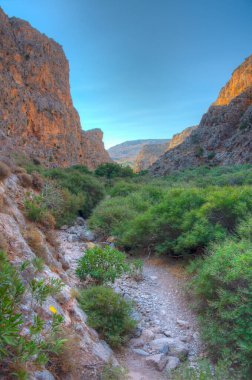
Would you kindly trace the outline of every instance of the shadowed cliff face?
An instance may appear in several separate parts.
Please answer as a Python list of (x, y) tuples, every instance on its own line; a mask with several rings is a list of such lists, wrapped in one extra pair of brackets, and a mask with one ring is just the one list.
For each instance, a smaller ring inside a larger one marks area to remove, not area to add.
[(221, 91), (217, 100), (209, 109), (207, 113), (203, 116), (199, 125), (184, 142), (175, 148), (168, 151), (157, 161), (154, 163), (150, 169), (153, 174), (160, 175), (165, 175), (172, 171), (192, 167), (208, 164), (219, 165), (224, 165), (252, 163), (252, 55), (234, 71), (230, 80), (227, 84)]
[(31, 27), (27, 22), (14, 18), (8, 18), (0, 8), (0, 75), (1, 79), (0, 112), (1, 150), (6, 152), (10, 150), (16, 152), (22, 151), (32, 157), (36, 157), (42, 162), (52, 165), (67, 166), (78, 163), (93, 168), (101, 163), (111, 161), (102, 143), (102, 132), (97, 130), (85, 132), (81, 130), (79, 116), (72, 103), (69, 82), (69, 64), (60, 45)]

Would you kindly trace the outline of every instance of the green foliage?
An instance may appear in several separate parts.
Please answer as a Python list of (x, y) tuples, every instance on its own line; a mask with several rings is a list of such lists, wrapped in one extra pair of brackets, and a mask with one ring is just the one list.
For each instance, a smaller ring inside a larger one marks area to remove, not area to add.
[(116, 163), (104, 163), (106, 164), (101, 164), (95, 171), (95, 175), (102, 177), (106, 177), (107, 179), (111, 179), (119, 177), (133, 177), (134, 175), (133, 169), (129, 166), (124, 167)]
[(75, 166), (72, 168), (67, 168), (63, 169), (61, 168), (49, 169), (44, 171), (44, 175), (48, 178), (53, 180), (63, 189), (68, 190), (72, 194), (76, 196), (80, 195), (84, 197), (84, 201), (79, 210), (82, 214), (85, 217), (89, 216), (92, 210), (99, 202), (103, 198), (105, 193), (103, 184), (96, 178), (93, 175), (86, 173), (86, 169), (81, 169), (83, 167)]
[(127, 371), (125, 368), (121, 367), (116, 367), (114, 366), (110, 363), (108, 363), (108, 364), (104, 366), (101, 376), (101, 380), (125, 380), (127, 376)]
[[(35, 314), (33, 322), (28, 324), (30, 334), (24, 337), (21, 332), (25, 326), (25, 322), (19, 310), (25, 290), (21, 278), (16, 269), (14, 269), (8, 261), (4, 253), (0, 252), (0, 359), (1, 375), (7, 375), (11, 374), (14, 376), (21, 379), (27, 378), (27, 374), (25, 368), (28, 363), (33, 363), (39, 365), (45, 365), (48, 361), (48, 356), (51, 352), (55, 353), (59, 353), (65, 341), (56, 337), (57, 334), (63, 321), (63, 317), (56, 313), (53, 315), (51, 326), (45, 328), (45, 321)], [(57, 280), (53, 279), (48, 282), (48, 288), (47, 295), (54, 294), (60, 290), (63, 285)], [(21, 270), (25, 270), (30, 263), (26, 262), (21, 266)], [(36, 279), (32, 280), (31, 288), (36, 289)], [(45, 288), (45, 280), (41, 280), (39, 286)], [(42, 298), (45, 300), (45, 291)], [(35, 299), (41, 301), (40, 297)]]
[(176, 370), (172, 371), (172, 379), (175, 380), (239, 380), (233, 372), (235, 371), (230, 370), (228, 363), (224, 361), (220, 361), (214, 366), (207, 360), (202, 360), (197, 362), (196, 366), (192, 367), (187, 363), (180, 365)]
[(212, 247), (209, 254), (203, 259), (194, 261), (191, 265), (191, 272), (195, 274), (191, 282), (191, 287), (197, 299), (197, 308), (202, 325), (203, 336), (208, 344), (209, 350), (216, 359), (227, 357), (231, 359), (233, 365), (241, 368), (243, 375), (241, 378), (247, 379), (252, 373), (252, 303), (252, 245), (250, 241), (246, 240), (237, 241), (229, 239)]
[(39, 222), (43, 221), (43, 220), (46, 210), (45, 206), (43, 205), (42, 198), (41, 196), (33, 196), (33, 197), (29, 199), (27, 198), (24, 203), (25, 212), (28, 219), (34, 222)]
[(139, 189), (139, 185), (138, 185), (135, 183), (123, 181), (119, 181), (115, 183), (115, 184), (112, 188), (109, 193), (112, 197), (121, 196), (126, 196)]
[(89, 276), (99, 283), (114, 282), (116, 278), (120, 277), (125, 272), (129, 271), (129, 267), (126, 262), (126, 258), (125, 254), (109, 246), (102, 248), (97, 246), (87, 250), (83, 256), (79, 259), (78, 264), (76, 271), (77, 276), (82, 280), (84, 280)]
[(223, 239), (228, 234), (235, 231), (237, 225), (252, 209), (252, 189), (248, 187), (210, 187), (205, 189), (197, 188), (183, 188), (161, 189), (157, 186), (146, 185), (142, 189), (124, 197), (117, 197), (105, 200), (97, 206), (90, 220), (90, 226), (102, 233), (115, 236), (121, 244), (128, 248), (137, 249), (144, 249), (152, 245), (156, 251), (162, 253), (169, 253), (177, 255), (183, 255), (202, 251), (211, 241)]
[(134, 259), (130, 264), (130, 273), (131, 277), (132, 277), (137, 281), (139, 281), (143, 279), (143, 268), (144, 264), (143, 260), (139, 259)]
[(101, 336), (104, 339), (113, 347), (118, 347), (126, 341), (129, 334), (136, 327), (136, 322), (131, 318), (132, 308), (132, 304), (128, 302), (120, 295), (114, 292), (111, 288), (100, 286), (94, 286), (80, 292), (79, 302), (81, 307), (88, 315), (88, 324), (95, 329)]
[(32, 295), (32, 299), (36, 302), (41, 305), (49, 296), (51, 296), (55, 295), (60, 292), (64, 285), (64, 284), (60, 279), (50, 278), (52, 279), (46, 281), (46, 280), (42, 279), (38, 280), (39, 279), (32, 279), (29, 283)]

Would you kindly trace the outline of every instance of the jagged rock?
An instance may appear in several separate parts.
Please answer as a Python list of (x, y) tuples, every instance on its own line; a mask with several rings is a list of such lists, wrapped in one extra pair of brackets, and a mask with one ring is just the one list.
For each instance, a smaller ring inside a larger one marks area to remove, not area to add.
[(132, 351), (133, 352), (138, 355), (143, 356), (149, 356), (149, 353), (144, 350), (137, 348), (133, 348)]
[(172, 356), (168, 356), (168, 362), (165, 368), (168, 372), (177, 368), (180, 364), (181, 363), (178, 357)]
[(0, 146), (2, 155), (11, 156), (12, 152), (26, 154), (37, 162), (44, 163), (50, 166), (68, 166), (76, 164), (83, 164), (92, 169), (101, 163), (112, 161), (111, 160), (102, 143), (103, 134), (101, 130), (82, 131), (79, 116), (73, 105), (70, 92), (69, 79), (69, 65), (61, 46), (51, 39), (40, 33), (25, 21), (15, 18), (8, 18), (0, 8), (0, 43), (1, 47), (0, 58), (1, 89), (0, 98)]
[(131, 339), (129, 343), (130, 343), (130, 346), (134, 348), (138, 348), (144, 346), (145, 342), (146, 344), (145, 340), (140, 337), (141, 338), (135, 338)]
[(154, 339), (155, 337), (155, 335), (152, 329), (146, 329), (142, 331), (141, 338), (145, 343), (150, 341)]
[(146, 360), (147, 363), (156, 369), (160, 371), (163, 371), (168, 361), (168, 357), (166, 355), (162, 354), (155, 354), (157, 355), (152, 355), (147, 357)]
[(149, 344), (150, 348), (154, 351), (158, 351), (160, 353), (167, 354), (169, 350), (169, 346), (168, 341), (169, 343), (169, 338), (158, 338), (160, 339), (155, 339), (150, 342)]
[(44, 370), (40, 371), (35, 371), (33, 374), (33, 379), (31, 380), (55, 380), (55, 377), (47, 370)]
[(180, 360), (184, 360), (188, 355), (189, 353), (189, 347), (186, 343), (182, 342), (179, 338), (165, 338), (167, 339), (167, 343), (169, 347), (169, 355), (178, 357)]
[(217, 100), (211, 106), (207, 112), (202, 118), (200, 123), (182, 143), (176, 147), (168, 151), (150, 167), (150, 172), (155, 175), (166, 175), (172, 171), (209, 164), (218, 165), (227, 165), (252, 163), (252, 62), (252, 56), (250, 56), (234, 71), (231, 78), (224, 88), (221, 90)]
[(109, 154), (112, 159), (120, 164), (126, 164), (131, 166), (134, 167), (135, 161), (137, 157), (137, 156), (143, 147), (147, 145), (158, 144), (164, 144), (168, 142), (170, 140), (166, 139), (150, 139), (148, 140), (139, 140), (127, 141), (117, 145), (108, 149)]

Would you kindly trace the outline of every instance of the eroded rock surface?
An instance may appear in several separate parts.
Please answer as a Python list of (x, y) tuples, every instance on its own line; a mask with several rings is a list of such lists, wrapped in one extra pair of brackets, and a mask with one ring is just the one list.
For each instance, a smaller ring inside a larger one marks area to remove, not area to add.
[(250, 56), (235, 70), (226, 86), (221, 90), (218, 98), (209, 109), (207, 113), (203, 116), (199, 125), (183, 143), (173, 149), (166, 152), (158, 161), (154, 163), (150, 169), (151, 173), (158, 175), (165, 175), (172, 171), (209, 164), (220, 165), (226, 165), (252, 163), (252, 56)]
[(101, 163), (111, 160), (104, 148), (102, 140), (103, 135), (101, 130), (82, 131), (79, 116), (73, 105), (69, 85), (69, 64), (61, 46), (51, 39), (40, 33), (25, 21), (15, 18), (8, 18), (0, 8), (0, 133), (0, 149), (5, 156), (13, 152), (25, 153), (48, 165), (69, 166), (75, 164), (83, 164), (92, 169)]

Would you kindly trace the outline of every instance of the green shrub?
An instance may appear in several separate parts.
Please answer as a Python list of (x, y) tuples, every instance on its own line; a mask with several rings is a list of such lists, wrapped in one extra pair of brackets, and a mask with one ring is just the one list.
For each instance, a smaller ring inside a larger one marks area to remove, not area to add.
[(238, 378), (229, 367), (228, 363), (224, 361), (219, 361), (216, 365), (211, 364), (208, 360), (201, 360), (196, 363), (196, 366), (191, 366), (187, 363), (183, 364), (176, 369), (172, 371), (172, 379), (175, 380), (238, 380)]
[(203, 336), (207, 343), (210, 351), (213, 356), (218, 359), (227, 357), (232, 361), (233, 365), (241, 368), (244, 374), (241, 378), (248, 379), (252, 372), (252, 302), (252, 245), (250, 241), (246, 240), (236, 241), (230, 239), (211, 248), (211, 253), (203, 259), (195, 261), (191, 266), (191, 272), (195, 273), (191, 283), (191, 287), (197, 299), (197, 308), (202, 324)]
[[(26, 368), (32, 365), (45, 365), (48, 361), (48, 356), (51, 352), (55, 353), (59, 353), (66, 340), (57, 339), (56, 335), (63, 321), (63, 317), (55, 312), (52, 316), (52, 320), (50, 326), (45, 328), (45, 321), (35, 314), (33, 321), (29, 326), (29, 335), (25, 337), (21, 334), (24, 326), (24, 321), (20, 309), (22, 300), (25, 290), (21, 278), (17, 272), (8, 261), (4, 253), (0, 252), (0, 371), (3, 376), (12, 374), (21, 376), (26, 379)], [(62, 285), (57, 280), (53, 279), (48, 283), (42, 282), (45, 280), (40, 280), (40, 288), (47, 286), (50, 290), (46, 295), (54, 294), (59, 291)], [(19, 270), (25, 270), (29, 263), (24, 263)], [(37, 280), (33, 279), (31, 282), (35, 283)], [(45, 294), (43, 294), (43, 300), (45, 300)], [(38, 298), (39, 302), (43, 302)]]
[(70, 194), (78, 197), (82, 197), (83, 203), (79, 204), (79, 208), (78, 212), (84, 217), (88, 217), (95, 206), (101, 201), (105, 194), (104, 185), (96, 178), (93, 175), (86, 173), (83, 167), (75, 166), (72, 168), (67, 168), (63, 169), (61, 168), (49, 169), (44, 171), (44, 175), (49, 178), (55, 181), (63, 190), (67, 190)]
[(82, 257), (78, 261), (78, 265), (76, 271), (77, 276), (82, 280), (84, 280), (89, 276), (99, 283), (114, 282), (116, 278), (120, 277), (125, 272), (129, 271), (129, 267), (126, 262), (126, 258), (125, 254), (109, 246), (102, 248), (97, 246), (94, 248), (88, 249)]
[(124, 167), (116, 163), (104, 163), (106, 164), (101, 164), (95, 171), (95, 175), (103, 177), (106, 177), (107, 179), (111, 179), (119, 177), (133, 177), (134, 175), (133, 169), (129, 166)]
[(128, 336), (136, 326), (136, 322), (131, 318), (132, 308), (132, 304), (128, 302), (120, 295), (114, 292), (111, 288), (99, 286), (94, 286), (80, 292), (79, 302), (82, 309), (87, 313), (88, 319), (87, 321), (90, 326), (97, 330), (101, 337), (107, 341), (112, 347), (118, 347), (126, 341)]
[(252, 189), (246, 186), (240, 187), (231, 187), (185, 188), (160, 189), (159, 185), (145, 185), (142, 189), (124, 197), (117, 197), (105, 200), (98, 205), (90, 219), (90, 226), (102, 233), (115, 236), (120, 244), (126, 248), (137, 249), (145, 249), (152, 246), (156, 252), (180, 255), (202, 253), (210, 242), (220, 240), (236, 230), (238, 223), (252, 211)]
[(127, 377), (127, 372), (128, 372), (125, 368), (117, 366), (116, 367), (114, 366), (110, 363), (108, 363), (108, 364), (104, 366), (101, 376), (101, 380), (125, 380)]
[(43, 204), (42, 197), (40, 196), (33, 196), (33, 197), (29, 199), (27, 198), (24, 202), (24, 206), (26, 215), (30, 221), (37, 222), (42, 222), (46, 209), (44, 205)]
[(112, 188), (109, 193), (112, 197), (121, 196), (126, 196), (139, 189), (139, 185), (138, 185), (134, 183), (123, 181), (118, 181)]

